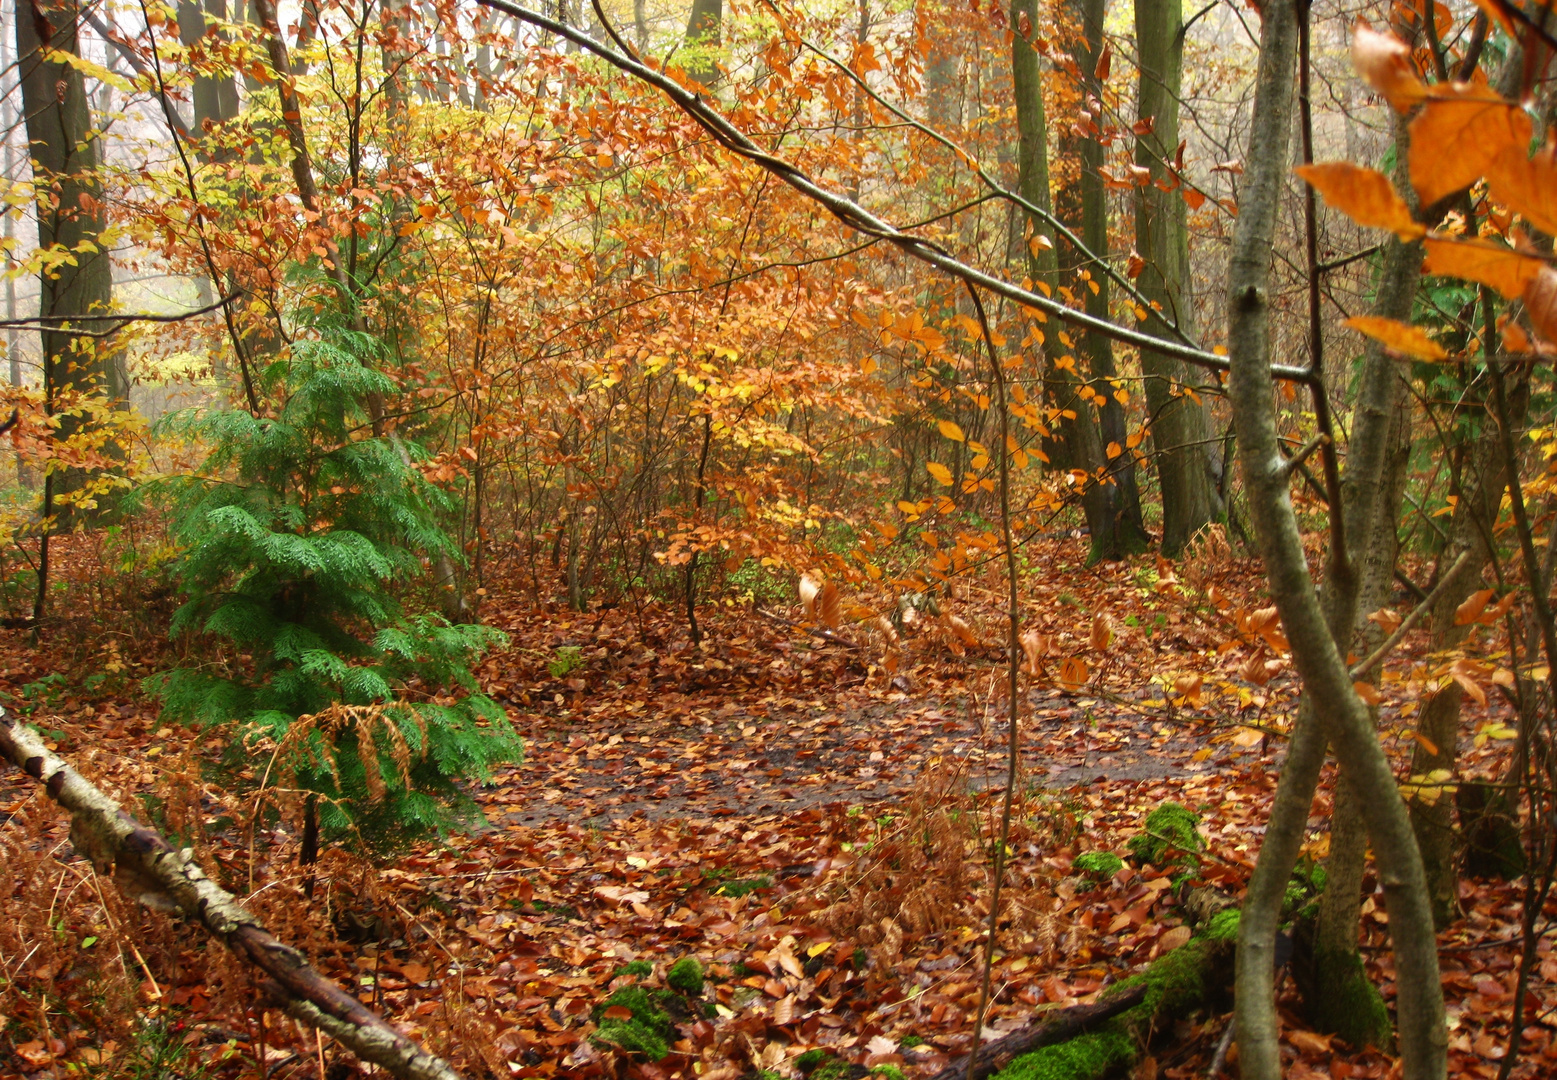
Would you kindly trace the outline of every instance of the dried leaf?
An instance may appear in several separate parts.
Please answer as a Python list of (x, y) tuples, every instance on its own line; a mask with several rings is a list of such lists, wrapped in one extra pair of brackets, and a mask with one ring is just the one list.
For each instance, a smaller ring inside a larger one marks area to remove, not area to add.
[(1422, 361), (1439, 362), (1448, 359), (1449, 354), (1420, 327), (1381, 316), (1355, 316), (1346, 320), (1344, 325), (1378, 342), (1393, 351)]
[(1487, 703), (1486, 693), (1477, 681), (1460, 671), (1453, 671), (1451, 676), (1478, 705), (1485, 707)]
[(1425, 235), (1424, 227), (1413, 220), (1410, 208), (1398, 194), (1389, 178), (1380, 172), (1347, 162), (1331, 162), (1299, 166), (1293, 171), (1322, 194), (1326, 204), (1348, 216), (1359, 225), (1393, 231), (1402, 241), (1410, 241)]
[(1543, 260), (1522, 254), (1501, 243), (1483, 240), (1457, 241), (1428, 237), (1424, 242), (1427, 254), (1423, 269), (1425, 273), (1458, 277), (1484, 284), (1496, 290), (1506, 299), (1519, 299), (1529, 284), (1546, 265)]
[(1079, 691), (1086, 683), (1089, 677), (1089, 669), (1085, 660), (1079, 657), (1069, 657), (1062, 663), (1059, 674), (1059, 685), (1065, 690), (1072, 692)]
[(1256, 650), (1239, 669), (1239, 673), (1242, 678), (1258, 686), (1264, 686), (1270, 681), (1271, 673), (1266, 663), (1266, 655), (1263, 648)]
[(1351, 50), (1353, 66), (1363, 80), (1384, 96), (1397, 111), (1404, 112), (1427, 96), (1427, 87), (1418, 76), (1411, 59), (1410, 46), (1392, 35), (1374, 31), (1365, 20), (1359, 19), (1355, 27)]
[(1493, 162), (1486, 173), (1493, 198), (1523, 216), (1525, 220), (1548, 235), (1557, 234), (1557, 145), (1548, 144), (1532, 158), (1526, 154), (1527, 144), (1509, 145)]
[(1402, 616), (1386, 606), (1367, 615), (1368, 620), (1375, 623), (1386, 634), (1392, 634), (1400, 625), (1403, 621)]
[(800, 601), (806, 618), (813, 621), (817, 618), (817, 600), (822, 590), (821, 583), (808, 574), (803, 574), (799, 580), (797, 587)]
[(975, 646), (979, 645), (979, 640), (966, 621), (955, 615), (949, 613), (944, 616), (944, 623), (956, 636), (964, 645)]
[(1539, 333), (1549, 341), (1557, 342), (1557, 269), (1544, 264), (1535, 275), (1526, 283), (1523, 296), (1528, 314)]
[(1114, 631), (1110, 621), (1105, 613), (1099, 612), (1093, 618), (1090, 634), (1090, 644), (1093, 649), (1099, 651), (1107, 650), (1114, 637)]
[(1454, 621), (1454, 625), (1459, 626), (1467, 625), (1478, 621), (1495, 594), (1493, 589), (1482, 589), (1472, 594), (1468, 597), (1456, 608)]
[(1532, 136), (1532, 123), (1525, 111), (1483, 86), (1458, 83), (1435, 87), (1423, 112), (1411, 122), (1410, 179), (1425, 207), (1479, 180), (1505, 151), (1514, 148), (1523, 156)]
[(822, 588), (819, 613), (821, 621), (829, 628), (836, 629), (840, 623), (840, 596), (839, 591), (835, 583), (828, 581)]

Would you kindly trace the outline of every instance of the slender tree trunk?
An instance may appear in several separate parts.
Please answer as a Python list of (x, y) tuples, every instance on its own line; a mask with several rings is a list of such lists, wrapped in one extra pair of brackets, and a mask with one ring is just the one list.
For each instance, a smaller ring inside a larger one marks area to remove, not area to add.
[[(1135, 190), (1135, 244), (1145, 266), (1137, 282), (1140, 292), (1187, 334), (1193, 325), (1193, 303), (1188, 255), (1187, 210), (1179, 184), (1167, 162), (1176, 161), (1179, 142), (1179, 105), (1184, 37), (1181, 5), (1160, 0), (1136, 0), (1134, 10), (1140, 72), (1137, 102), (1138, 124), (1151, 130), (1136, 137), (1135, 164), (1150, 170), (1150, 181)], [(1175, 558), (1200, 529), (1223, 514), (1211, 462), (1215, 449), (1207, 406), (1189, 390), (1184, 364), (1158, 353), (1143, 349), (1141, 360), (1163, 507), (1162, 551)], [(1158, 336), (1167, 333), (1155, 319), (1142, 324)]]
[[(1264, 6), (1254, 108), (1245, 155), (1246, 169), (1228, 276), (1228, 344), (1232, 371), (1230, 385), (1243, 479), (1270, 586), (1308, 699), (1291, 744), (1257, 866), (1248, 886), (1240, 927), (1236, 1017), (1242, 1074), (1251, 1080), (1279, 1080), (1282, 1071), (1274, 1007), (1274, 948), (1281, 901), (1298, 850), (1326, 737), (1352, 776), (1385, 889), (1396, 962), (1402, 1057), (1406, 1080), (1436, 1080), (1446, 1074), (1447, 1041), (1435, 939), (1422, 866), (1390, 765), (1378, 742), (1370, 713), (1355, 693), (1341, 642), (1348, 641), (1355, 616), (1329, 595), (1323, 608), (1315, 592), (1289, 491), (1290, 480), (1277, 437), (1270, 366), (1270, 265), (1292, 127), (1299, 14), (1291, 4)], [(1362, 490), (1382, 471), (1383, 438), (1376, 447), (1354, 445), (1348, 459), (1348, 483), (1361, 485), (1350, 501), (1364, 518), (1373, 503)], [(1372, 379), (1360, 394), (1365, 408), (1375, 408), (1383, 379)], [(1372, 523), (1344, 516), (1348, 534), (1367, 537)]]

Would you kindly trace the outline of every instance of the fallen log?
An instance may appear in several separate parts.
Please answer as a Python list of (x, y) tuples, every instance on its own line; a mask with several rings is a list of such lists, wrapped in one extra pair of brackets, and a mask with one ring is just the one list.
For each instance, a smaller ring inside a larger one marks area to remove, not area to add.
[[(1041, 1024), (1030, 1025), (979, 1047), (971, 1076), (976, 1080), (982, 1080), (1002, 1070), (1018, 1056), (1052, 1045), (1067, 1041), (1140, 1004), (1145, 998), (1148, 988), (1144, 982), (1095, 1003), (1070, 1007), (1060, 1011)], [(965, 1080), (969, 1077), (968, 1060), (965, 1054), (934, 1075), (929, 1080)]]
[(407, 1037), (309, 964), (302, 952), (275, 939), (239, 901), (207, 877), (186, 851), (177, 851), (159, 833), (132, 819), (120, 806), (46, 748), (36, 732), (19, 722), (8, 722), (0, 708), (0, 754), (43, 784), (50, 797), (71, 814), (71, 839), (78, 852), (90, 859), (101, 875), (111, 875), (123, 892), (149, 906), (182, 913), (240, 957), (270, 976), (261, 984), (279, 1006), (292, 1016), (329, 1035), (362, 1060), (376, 1064), (400, 1080), (463, 1080), (451, 1066)]

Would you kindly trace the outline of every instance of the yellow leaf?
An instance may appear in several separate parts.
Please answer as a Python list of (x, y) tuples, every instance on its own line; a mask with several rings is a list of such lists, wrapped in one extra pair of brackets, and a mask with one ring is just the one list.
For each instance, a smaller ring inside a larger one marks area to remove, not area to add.
[(933, 478), (943, 485), (950, 486), (953, 482), (952, 475), (947, 467), (938, 463), (930, 462), (926, 466), (927, 470)]
[(1427, 254), (1423, 269), (1426, 273), (1458, 277), (1484, 284), (1495, 289), (1506, 299), (1519, 299), (1529, 284), (1545, 266), (1544, 260), (1522, 254), (1503, 244), (1489, 241), (1454, 241), (1429, 237), (1424, 242)]
[(1347, 162), (1331, 162), (1299, 166), (1293, 171), (1322, 194), (1326, 204), (1345, 214), (1361, 226), (1391, 230), (1403, 241), (1411, 241), (1425, 234), (1424, 227), (1413, 220), (1409, 206), (1396, 192), (1389, 178), (1380, 172)]
[(948, 420), (939, 420), (938, 425), (940, 433), (946, 438), (951, 440), (960, 442), (965, 441), (965, 436), (960, 426), (953, 422)]
[(1532, 122), (1522, 108), (1502, 98), (1488, 87), (1459, 83), (1435, 85), (1424, 110), (1411, 122), (1410, 179), (1425, 207), (1452, 193), (1468, 187), (1484, 175), (1505, 150), (1516, 146), (1522, 155), (1527, 150), (1532, 134)]
[(1430, 337), (1422, 328), (1393, 319), (1380, 316), (1355, 316), (1344, 321), (1345, 325), (1380, 343), (1390, 350), (1416, 359), (1433, 362), (1440, 362), (1448, 359), (1448, 352)]

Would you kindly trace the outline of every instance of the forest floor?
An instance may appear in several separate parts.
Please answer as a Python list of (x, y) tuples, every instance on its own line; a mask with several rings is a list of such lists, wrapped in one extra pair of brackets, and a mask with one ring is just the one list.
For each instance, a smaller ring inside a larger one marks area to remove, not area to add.
[[(76, 607), (32, 640), (26, 630), (0, 631), (0, 688), (87, 776), (185, 843), (282, 938), (473, 1075), (730, 1078), (763, 1068), (795, 1076), (794, 1058), (818, 1046), (853, 1064), (927, 1075), (967, 1048), (978, 994), (992, 843), (1005, 790), (1007, 721), (996, 592), (968, 585), (953, 602), (977, 645), (928, 620), (907, 629), (890, 666), (880, 639), (840, 626), (853, 648), (790, 627), (736, 601), (708, 605), (698, 645), (673, 604), (577, 612), (492, 584), (481, 617), (512, 636), (479, 675), (527, 738), (526, 758), (474, 792), (487, 817), (483, 825), (375, 863), (337, 849), (325, 853), (310, 900), (296, 864), (295, 798), (279, 787), (266, 798), (214, 768), (225, 732), (196, 738), (161, 725), (139, 682), (174, 657), (159, 635), (169, 600), (115, 589), (102, 543), (80, 538), (63, 559)], [(1033, 555), (1024, 620), (1047, 636), (1044, 668), (1021, 683), (1020, 765), (987, 1037), (1094, 996), (1184, 938), (1174, 890), (1164, 869), (1130, 865), (1102, 882), (1071, 872), (1072, 860), (1092, 849), (1123, 853), (1148, 811), (1169, 800), (1198, 812), (1206, 845), (1200, 878), (1236, 896), (1254, 860), (1294, 706), (1294, 681), (1271, 647), (1256, 564), (1224, 550), (1185, 563), (1183, 583), (1149, 560), (1084, 569), (1083, 542), (1055, 540)], [(70, 850), (62, 817), (18, 773), (0, 774), (0, 1014), (0, 1074), (55, 1080), (69, 1076), (347, 1076), (356, 1066), (262, 1002), (251, 974), (188, 928), (125, 901)], [(1441, 936), (1454, 1076), (1495, 1076), (1508, 1044), (1521, 884), (1465, 880), (1462, 917)], [(637, 980), (662, 988), (674, 960), (699, 957), (709, 981), (658, 1063), (627, 1057), (594, 1039), (609, 995)], [(1307, 1030), (1290, 979), (1283, 978), (1284, 1047), (1291, 1077), (1389, 1077), (1397, 1059)], [(1419, 632), (1395, 658), (1379, 688), (1385, 741), (1405, 772), (1412, 714), (1428, 677)], [(1557, 961), (1542, 946), (1516, 1078), (1557, 1070)], [(1170, 1078), (1204, 1077), (1231, 1008), (1221, 1002), (1164, 1036), (1149, 1071)], [(1463, 761), (1469, 774), (1495, 775), (1507, 753), (1507, 711), (1495, 695), (1467, 706)], [(1365, 901), (1365, 955), (1388, 1000), (1394, 989), (1381, 891)], [(1323, 857), (1329, 828), (1329, 774), (1309, 822), (1308, 857)], [(651, 975), (621, 972), (647, 960)]]

